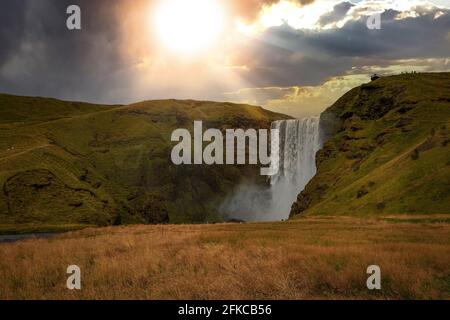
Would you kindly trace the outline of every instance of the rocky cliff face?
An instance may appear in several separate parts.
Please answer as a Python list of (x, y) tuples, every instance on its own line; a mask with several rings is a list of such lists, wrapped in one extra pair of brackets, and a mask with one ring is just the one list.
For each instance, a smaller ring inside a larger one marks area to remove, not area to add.
[(321, 115), (321, 139), (326, 142), (316, 156), (317, 174), (298, 197), (291, 210), (291, 217), (301, 214), (347, 215), (395, 214), (404, 213), (415, 214), (450, 213), (450, 148), (449, 143), (450, 129), (450, 73), (437, 73), (435, 74), (406, 74), (382, 78), (351, 90)]

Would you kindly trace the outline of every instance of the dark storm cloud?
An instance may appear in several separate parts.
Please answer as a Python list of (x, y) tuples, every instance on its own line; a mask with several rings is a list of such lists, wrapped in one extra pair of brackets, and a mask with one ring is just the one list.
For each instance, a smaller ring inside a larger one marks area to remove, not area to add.
[(325, 26), (332, 23), (337, 22), (344, 18), (347, 13), (353, 5), (352, 3), (348, 2), (343, 2), (334, 6), (333, 11), (326, 14), (325, 14), (320, 18), (319, 23), (321, 26)]
[(450, 48), (449, 34), (450, 26), (450, 11), (445, 11), (445, 15), (435, 18), (436, 11), (432, 11), (419, 17), (394, 20), (399, 12), (387, 11), (382, 15), (382, 30), (369, 30), (366, 25), (367, 17), (363, 17), (356, 21), (350, 21), (343, 28), (317, 31), (305, 30), (295, 30), (287, 25), (269, 29), (257, 43), (250, 43), (244, 51), (251, 53), (238, 62), (248, 67), (249, 71), (242, 74), (248, 82), (256, 87), (273, 86), (317, 85), (329, 77), (341, 75), (362, 63), (375, 65), (400, 59), (427, 58), (441, 58), (449, 56)]
[[(119, 1), (60, 0), (56, 1), (46, 0), (15, 0), (1, 2), (0, 39), (2, 44), (0, 52), (0, 90), (18, 94), (52, 96), (74, 99), (86, 97), (90, 100), (116, 83), (115, 74), (121, 65), (121, 58), (117, 50), (120, 46), (114, 4)], [(73, 3), (82, 7), (82, 31), (69, 31), (66, 27), (66, 8)]]
[(434, 11), (420, 17), (395, 20), (397, 13), (389, 9), (382, 15), (381, 26), (381, 30), (371, 30), (366, 27), (366, 18), (346, 24), (343, 28), (335, 30), (327, 30), (316, 35), (305, 39), (305, 44), (310, 47), (334, 57), (356, 57), (360, 56), (367, 57), (374, 57), (396, 59), (446, 57), (450, 51), (450, 44), (447, 37), (450, 29), (450, 11), (446, 11), (446, 14), (436, 19)]
[(1, 41), (0, 50), (0, 67), (2, 62), (6, 60), (11, 53), (20, 43), (24, 33), (25, 11), (25, 1), (21, 0), (11, 1), (5, 4), (2, 3), (2, 8), (0, 11), (0, 37)]
[[(288, 86), (293, 86), (298, 84), (307, 85), (317, 84), (321, 82), (332, 74), (341, 74), (346, 71), (351, 60), (344, 58), (338, 63), (327, 56), (318, 53), (314, 55), (308, 53), (309, 49), (305, 48), (297, 51), (287, 48), (289, 46), (280, 46), (270, 42), (259, 41), (250, 43), (243, 50), (246, 56), (241, 63), (246, 65), (249, 70), (241, 75), (251, 84), (257, 87), (266, 87), (275, 86), (279, 87)], [(299, 36), (288, 32), (281, 31), (281, 29), (276, 28), (269, 31), (274, 32), (280, 31), (282, 39), (294, 47), (293, 41), (299, 41)]]

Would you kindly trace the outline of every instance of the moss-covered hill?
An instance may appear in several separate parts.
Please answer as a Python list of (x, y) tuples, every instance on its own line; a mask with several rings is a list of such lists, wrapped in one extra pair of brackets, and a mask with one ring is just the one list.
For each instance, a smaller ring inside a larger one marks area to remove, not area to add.
[(450, 73), (437, 73), (433, 74), (405, 74), (382, 78), (354, 89), (346, 94), (321, 115), (321, 126), (327, 141), (317, 156), (318, 173), (306, 187), (292, 207), (291, 216), (299, 214), (322, 215), (342, 215), (415, 214), (450, 213)]
[(258, 178), (259, 170), (254, 166), (174, 166), (170, 159), (171, 149), (175, 143), (170, 142), (171, 132), (177, 128), (192, 128), (194, 120), (204, 120), (204, 127), (227, 128), (269, 128), (272, 120), (288, 118), (257, 107), (224, 103), (167, 100), (163, 101), (151, 101), (125, 106), (106, 106), (62, 101), (50, 99), (0, 95), (0, 194), (0, 231), (31, 224), (35, 227), (87, 224), (100, 225), (135, 222), (203, 222), (221, 219), (215, 209), (228, 192), (244, 178)]

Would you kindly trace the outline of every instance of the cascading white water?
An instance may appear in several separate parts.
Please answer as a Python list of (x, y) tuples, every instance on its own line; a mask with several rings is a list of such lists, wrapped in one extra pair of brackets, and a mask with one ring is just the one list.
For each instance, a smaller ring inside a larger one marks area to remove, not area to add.
[(294, 120), (286, 120), (274, 122), (272, 127), (280, 130), (280, 167), (278, 173), (270, 178), (271, 206), (271, 218), (285, 219), (289, 216), (290, 210), (298, 195), (305, 187), (309, 181), (313, 178), (316, 173), (316, 166), (315, 157), (317, 152), (321, 147), (319, 140), (319, 117), (313, 117)]
[(279, 129), (280, 133), (279, 160), (279, 169), (278, 173), (270, 178), (270, 187), (250, 185), (242, 185), (232, 197), (226, 201), (222, 207), (222, 211), (231, 217), (249, 221), (270, 221), (287, 219), (292, 205), (295, 201), (298, 195), (316, 173), (315, 155), (321, 147), (321, 143), (319, 137), (319, 117), (313, 117), (294, 120), (285, 120), (277, 121), (272, 124), (272, 129)]

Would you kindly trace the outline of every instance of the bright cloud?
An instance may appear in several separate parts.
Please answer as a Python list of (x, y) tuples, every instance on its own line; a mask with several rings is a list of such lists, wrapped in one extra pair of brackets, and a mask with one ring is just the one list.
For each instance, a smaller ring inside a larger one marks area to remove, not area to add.
[(224, 94), (227, 100), (256, 105), (262, 105), (268, 109), (277, 112), (288, 114), (299, 118), (312, 115), (317, 115), (337, 100), (341, 96), (350, 89), (368, 81), (367, 75), (361, 74), (359, 75), (350, 75), (332, 78), (321, 85), (315, 86), (297, 86), (281, 88), (272, 87), (264, 88), (249, 88)]
[[(263, 32), (265, 29), (286, 24), (295, 29), (309, 29), (313, 30), (336, 27), (343, 27), (348, 21), (356, 21), (362, 17), (366, 17), (373, 14), (393, 10), (399, 12), (397, 19), (402, 19), (419, 16), (437, 8), (445, 8), (450, 9), (450, 1), (446, 0), (441, 1), (415, 0), (364, 0), (360, 1), (350, 0), (346, 1), (326, 0), (316, 0), (305, 5), (300, 5), (298, 2), (290, 0), (282, 0), (269, 5), (263, 6), (260, 12), (259, 17), (253, 24), (244, 24), (240, 23), (238, 27), (248, 33)], [(324, 25), (320, 23), (323, 17), (331, 14), (342, 4), (349, 4), (349, 7), (345, 15), (338, 20), (328, 25)]]

